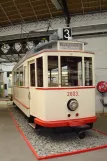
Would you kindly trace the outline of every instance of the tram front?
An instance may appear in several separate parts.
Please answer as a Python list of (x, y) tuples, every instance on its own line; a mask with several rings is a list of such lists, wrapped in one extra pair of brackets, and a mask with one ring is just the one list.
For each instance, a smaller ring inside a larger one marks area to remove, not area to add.
[(43, 90), (42, 94), (44, 94), (44, 100), (43, 104), (44, 108), (44, 120), (37, 118), (35, 118), (35, 123), (45, 127), (62, 127), (66, 126), (75, 127), (79, 127), (87, 125), (88, 125), (91, 129), (93, 124), (96, 120), (95, 107), (95, 89), (94, 66), (94, 54), (90, 52), (85, 52), (84, 49), (84, 43), (82, 42), (74, 42), (70, 40), (68, 41), (68, 37), (67, 37), (71, 30), (67, 28), (68, 29), (62, 29), (58, 31), (56, 35), (60, 38), (60, 40), (49, 43), (47, 50), (44, 51), (43, 60), (43, 71), (44, 87), (40, 90)]
[(65, 127), (63, 126), (78, 127), (88, 125), (92, 128), (93, 122), (97, 121), (96, 120), (95, 111), (95, 90), (94, 69), (94, 54), (86, 52), (80, 51), (64, 51), (60, 50), (60, 51), (55, 50), (57, 51), (50, 50), (52, 51), (48, 51), (43, 55), (45, 55), (44, 60), (45, 61), (44, 66), (45, 66), (44, 73), (45, 71), (44, 78), (45, 86), (43, 89), (45, 92), (45, 101), (44, 105), (45, 109), (45, 120), (41, 120), (37, 118), (35, 119), (37, 124), (38, 124), (45, 127)]

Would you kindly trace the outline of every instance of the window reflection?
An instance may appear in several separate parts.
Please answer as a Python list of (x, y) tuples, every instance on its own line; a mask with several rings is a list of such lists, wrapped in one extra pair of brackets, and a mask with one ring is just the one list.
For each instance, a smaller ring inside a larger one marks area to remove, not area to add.
[(33, 64), (30, 64), (30, 84), (31, 86), (35, 86), (35, 63), (31, 63)]
[(22, 65), (19, 69), (20, 76), (19, 74), (20, 81), (20, 84), (18, 85), (23, 86), (23, 67)]
[(61, 59), (61, 86), (81, 86), (83, 85), (82, 74), (82, 57), (76, 57), (66, 56), (62, 56)]
[(93, 82), (92, 71), (92, 58), (90, 57), (85, 57), (84, 60), (85, 74), (85, 86), (92, 86)]
[(39, 87), (43, 87), (43, 61), (42, 57), (38, 58), (37, 59), (37, 86)]
[(48, 86), (50, 87), (54, 87), (58, 86), (58, 56), (48, 56)]

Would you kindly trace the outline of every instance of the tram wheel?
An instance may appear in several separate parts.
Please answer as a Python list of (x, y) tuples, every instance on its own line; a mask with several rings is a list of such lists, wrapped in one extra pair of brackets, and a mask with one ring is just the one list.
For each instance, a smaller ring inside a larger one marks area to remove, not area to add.
[(85, 136), (85, 132), (81, 131), (82, 132), (78, 132), (78, 136), (80, 139), (84, 139), (86, 135)]
[(14, 103), (13, 101), (13, 105), (17, 105)]
[(28, 121), (29, 123), (33, 123), (34, 122), (34, 118), (35, 117), (32, 116), (28, 117)]
[(88, 124), (92, 130), (93, 126), (93, 123), (89, 123), (91, 124)]
[(43, 127), (37, 124), (35, 124), (35, 129), (38, 130), (42, 129)]

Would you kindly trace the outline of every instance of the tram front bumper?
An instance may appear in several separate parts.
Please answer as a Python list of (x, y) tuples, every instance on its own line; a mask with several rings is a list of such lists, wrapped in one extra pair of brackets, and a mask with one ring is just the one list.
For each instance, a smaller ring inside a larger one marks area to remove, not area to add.
[(67, 126), (72, 127), (81, 126), (91, 123), (96, 122), (97, 118), (95, 115), (94, 117), (90, 117), (77, 119), (67, 120), (53, 121), (44, 121), (38, 118), (36, 118), (34, 119), (34, 123), (44, 127), (66, 127)]

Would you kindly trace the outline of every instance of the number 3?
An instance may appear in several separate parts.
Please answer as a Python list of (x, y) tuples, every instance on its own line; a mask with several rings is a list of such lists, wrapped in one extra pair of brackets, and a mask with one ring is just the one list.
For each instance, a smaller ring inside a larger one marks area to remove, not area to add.
[(66, 29), (64, 30), (65, 34), (64, 37), (67, 38), (71, 37), (70, 36), (70, 33), (68, 29)]

